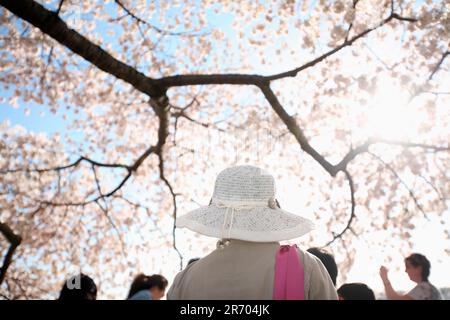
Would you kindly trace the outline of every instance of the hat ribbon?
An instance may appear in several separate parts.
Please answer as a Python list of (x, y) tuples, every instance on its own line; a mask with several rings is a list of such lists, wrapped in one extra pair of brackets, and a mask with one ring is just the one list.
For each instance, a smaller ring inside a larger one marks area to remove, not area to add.
[(219, 208), (226, 208), (223, 223), (221, 230), (221, 238), (224, 239), (224, 233), (227, 219), (230, 214), (230, 222), (228, 230), (226, 239), (230, 239), (232, 226), (233, 226), (234, 217), (236, 213), (241, 210), (245, 210), (247, 209), (269, 207), (267, 202), (254, 202), (250, 203), (236, 202), (231, 202), (229, 201), (225, 202), (218, 200), (212, 202), (212, 204)]

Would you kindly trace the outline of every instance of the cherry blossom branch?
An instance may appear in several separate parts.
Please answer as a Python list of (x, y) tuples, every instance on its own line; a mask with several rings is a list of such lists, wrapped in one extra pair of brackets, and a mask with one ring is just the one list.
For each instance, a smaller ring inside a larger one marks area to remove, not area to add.
[(442, 95), (450, 95), (450, 92), (446, 92), (432, 91), (425, 91), (422, 93), (426, 93), (434, 95), (436, 97)]
[(433, 184), (430, 180), (423, 176), (424, 175), (419, 174), (418, 176), (423, 180), (435, 191), (438, 196), (439, 200), (442, 201), (445, 205), (445, 200), (446, 200), (438, 188), (438, 187)]
[(32, 169), (26, 168), (6, 169), (0, 170), (0, 173), (4, 174), (9, 173), (25, 172), (30, 173), (34, 172), (41, 173), (49, 172), (54, 171), (62, 171), (73, 167), (77, 167), (83, 160), (89, 163), (98, 167), (117, 168), (121, 168), (125, 169), (129, 171), (133, 169), (133, 166), (130, 166), (122, 164), (114, 164), (102, 163), (83, 156), (82, 156), (70, 164), (49, 168), (43, 168), (39, 169), (39, 168)]
[(396, 14), (391, 12), (390, 16), (385, 19), (376, 26), (372, 28), (367, 29), (357, 35), (354, 36), (349, 40), (346, 38), (342, 44), (325, 53), (318, 57), (295, 69), (289, 71), (266, 77), (267, 80), (271, 81), (280, 79), (288, 77), (294, 77), (300, 72), (315, 65), (320, 62), (331, 56), (347, 46), (351, 46), (354, 42), (393, 20), (394, 19), (407, 21), (414, 22), (418, 20), (410, 18), (403, 18)]
[(395, 145), (400, 146), (404, 148), (419, 148), (435, 152), (450, 151), (450, 146), (446, 147), (435, 146), (431, 145), (416, 143), (392, 140), (377, 138), (370, 138), (364, 143), (357, 147), (350, 150), (337, 165), (331, 167), (331, 171), (328, 172), (333, 176), (339, 172), (345, 170), (347, 167), (348, 163), (352, 161), (358, 155), (368, 151), (369, 147), (374, 144), (382, 144)]
[(62, 8), (62, 6), (64, 2), (64, 0), (60, 0), (58, 7), (55, 13), (58, 15)]
[(174, 109), (179, 110), (179, 113), (183, 113), (187, 111), (186, 110), (190, 108), (196, 104), (198, 105), (199, 104), (198, 99), (198, 95), (195, 95), (192, 99), (187, 105), (183, 107), (179, 107), (172, 104), (170, 104), (170, 107)]
[(183, 261), (183, 257), (176, 244), (176, 232), (177, 210), (177, 202), (176, 197), (177, 199), (178, 194), (175, 193), (173, 188), (170, 183), (165, 176), (164, 171), (164, 162), (163, 158), (161, 154), (159, 154), (159, 163), (160, 179), (165, 183), (169, 190), (172, 197), (173, 213), (173, 219), (172, 240), (173, 240), (172, 245), (174, 249), (177, 253), (180, 259), (180, 272), (182, 269)]
[(41, 88), (44, 89), (45, 84), (45, 80), (48, 68), (51, 62), (54, 48), (54, 46), (51, 46), (48, 56), (46, 65), (44, 69), (40, 80)]
[(363, 43), (363, 44), (375, 58), (378, 61), (388, 70), (390, 71), (394, 71), (394, 68), (398, 66), (401, 63), (397, 62), (395, 63), (391, 66), (390, 66), (377, 55), (374, 51), (367, 43)]
[(17, 278), (8, 277), (8, 279), (5, 279), (5, 281), (7, 288), (9, 292), (12, 292), (12, 287), (10, 284), (11, 281), (15, 283), (13, 284), (18, 287), (21, 292), (13, 296), (10, 300), (16, 300), (22, 297), (26, 299), (27, 301), (30, 297), (27, 294), (25, 289), (23, 287), (20, 280), (16, 279)]
[(123, 201), (132, 207), (136, 210), (139, 209), (143, 209), (146, 213), (149, 219), (151, 219), (154, 224), (155, 228), (152, 230), (156, 231), (159, 231), (163, 237), (166, 236), (166, 235), (162, 233), (162, 232), (157, 226), (156, 220), (154, 216), (152, 216), (150, 208), (141, 204), (137, 202), (132, 201), (122, 195), (117, 195), (112, 196), (112, 198), (121, 200)]
[(373, 139), (371, 140), (373, 144), (378, 143), (380, 143), (394, 145), (400, 146), (406, 148), (419, 148), (432, 151), (435, 152), (445, 152), (450, 151), (450, 145), (445, 147), (446, 146), (435, 146), (426, 144), (416, 143), (407, 142), (395, 140), (383, 139)]
[(144, 24), (148, 26), (159, 33), (165, 33), (164, 31), (154, 26), (148, 22), (142, 19), (137, 16), (126, 7), (121, 1), (117, 0), (114, 2), (126, 12), (126, 15), (124, 16), (129, 16), (133, 18), (138, 24), (140, 23)]
[(97, 175), (96, 170), (94, 165), (91, 165), (91, 169), (92, 169), (99, 196), (100, 196), (104, 203), (104, 207), (100, 204), (99, 199), (94, 201), (95, 202), (104, 214), (110, 224), (116, 232), (117, 235), (119, 239), (121, 246), (121, 250), (124, 257), (125, 255), (125, 244), (122, 237), (120, 232), (116, 225), (112, 219), (109, 214), (108, 204), (105, 197), (102, 192), (101, 189), (100, 183)]
[[(85, 206), (91, 203), (95, 203), (99, 204), (98, 201), (110, 197), (120, 190), (133, 174), (150, 154), (154, 153), (161, 157), (162, 153), (162, 149), (168, 135), (168, 99), (161, 98), (157, 100), (151, 99), (150, 104), (159, 118), (160, 119), (160, 123), (158, 131), (158, 142), (156, 146), (152, 146), (145, 151), (134, 163), (133, 165), (113, 164), (101, 163), (85, 157), (81, 157), (72, 163), (68, 165), (42, 169), (9, 169), (0, 171), (3, 173), (28, 172), (35, 172), (42, 173), (52, 171), (56, 171), (58, 172), (69, 168), (76, 167), (83, 161), (90, 162), (94, 175), (98, 192), (98, 196), (90, 200), (79, 202), (67, 202), (63, 203), (51, 201), (42, 201), (41, 203), (46, 206), (50, 205), (55, 207), (62, 206), (70, 207), (71, 206)], [(117, 168), (123, 168), (127, 170), (127, 174), (115, 188), (109, 192), (105, 194), (101, 191), (100, 184), (96, 174), (95, 168), (96, 166), (100, 167)]]
[(216, 130), (220, 132), (227, 132), (227, 131), (216, 126), (212, 123), (202, 122), (195, 119), (194, 119), (185, 112), (185, 108), (181, 108), (173, 106), (171, 107), (180, 111), (172, 112), (170, 116), (175, 117), (175, 130), (176, 130), (179, 118), (183, 118), (193, 123), (203, 127), (205, 128), (209, 128), (213, 127)]
[[(20, 279), (12, 276), (9, 276), (5, 281), (8, 290), (11, 294), (13, 292), (11, 284), (12, 283), (22, 292), (17, 294), (16, 294), (11, 297), (11, 300), (15, 300), (17, 299), (24, 298), (25, 300), (36, 299), (45, 295), (49, 292), (45, 290), (38, 287), (33, 286), (28, 282), (24, 282), (24, 278)], [(35, 290), (39, 291), (38, 295), (34, 294), (28, 294), (26, 289), (24, 288), (26, 287), (32, 287), (34, 291)]]
[[(133, 18), (138, 24), (143, 24), (150, 27), (150, 28), (159, 33), (163, 35), (174, 36), (188, 36), (192, 37), (194, 36), (198, 36), (198, 34), (193, 34), (189, 32), (171, 32), (157, 27), (145, 20), (139, 17), (126, 7), (121, 1), (117, 0), (114, 2), (126, 12), (125, 16), (129, 16)], [(123, 18), (124, 16), (120, 17)]]
[(109, 214), (109, 212), (106, 201), (105, 202), (105, 207), (104, 207), (100, 204), (99, 200), (96, 200), (95, 202), (101, 210), (107, 219), (109, 223), (113, 228), (117, 235), (120, 243), (121, 245), (121, 252), (124, 258), (125, 256), (126, 258), (126, 252), (125, 247), (126, 249), (125, 243), (122, 236), (120, 231), (114, 222)]
[(1, 285), (5, 278), (7, 270), (11, 263), (14, 252), (16, 249), (20, 244), (22, 240), (22, 238), (18, 235), (13, 232), (13, 231), (6, 223), (0, 222), (0, 231), (10, 244), (10, 246), (3, 260), (3, 264), (0, 270), (0, 285)]
[(100, 69), (115, 76), (127, 82), (140, 91), (151, 97), (159, 97), (165, 94), (165, 90), (157, 85), (152, 78), (146, 76), (138, 71), (134, 68), (120, 61), (76, 31), (69, 28), (65, 22), (54, 12), (50, 11), (35, 1), (31, 0), (24, 0), (20, 1), (10, 0), (0, 0), (0, 4), (9, 10), (17, 16), (27, 21), (78, 55), (82, 57)]
[[(333, 165), (329, 162), (311, 146), (295, 119), (287, 113), (270, 87), (270, 82), (287, 77), (294, 77), (300, 72), (317, 64), (370, 33), (393, 20), (405, 21), (412, 23), (417, 22), (416, 18), (403, 17), (395, 13), (392, 5), (390, 15), (376, 26), (365, 30), (349, 39), (345, 38), (343, 43), (318, 57), (295, 69), (285, 72), (269, 76), (246, 74), (175, 75), (156, 79), (151, 78), (139, 72), (134, 68), (118, 60), (80, 34), (73, 30), (53, 12), (46, 9), (41, 5), (32, 0), (23, 0), (20, 4), (13, 0), (0, 0), (0, 4), (16, 15), (29, 22), (60, 43), (102, 70), (130, 84), (139, 91), (151, 97), (150, 101), (160, 121), (160, 126), (158, 130), (158, 144), (149, 149), (130, 167), (124, 166), (128, 173), (118, 186), (104, 197), (110, 196), (120, 189), (150, 153), (154, 153), (158, 155), (161, 164), (163, 147), (168, 135), (168, 129), (167, 120), (170, 116), (167, 106), (168, 100), (166, 93), (169, 88), (179, 86), (224, 84), (239, 85), (254, 85), (259, 87), (274, 110), (297, 140), (303, 150), (314, 158), (329, 173), (334, 176), (340, 171), (345, 171), (348, 163), (359, 154), (367, 151), (369, 146), (377, 141), (369, 141), (362, 145), (349, 151), (337, 165)], [(173, 189), (169, 188), (174, 197)], [(436, 151), (448, 150), (448, 148), (442, 149)]]
[(247, 74), (198, 74), (194, 75), (186, 74), (184, 75), (177, 75), (164, 77), (157, 80), (156, 79), (156, 83), (163, 87), (167, 88), (174, 87), (182, 86), (205, 85), (253, 85), (258, 86), (266, 83), (269, 81), (268, 77), (254, 74), (253, 75)]
[(142, 209), (146, 211), (148, 217), (151, 218), (150, 210), (151, 209), (147, 207), (142, 205), (142, 204), (134, 202), (130, 200), (122, 195), (120, 195), (116, 194), (111, 197), (114, 199), (118, 199), (123, 201), (135, 209)]
[(398, 180), (407, 190), (409, 194), (413, 200), (418, 209), (419, 209), (427, 220), (428, 220), (428, 218), (424, 210), (420, 204), (419, 204), (418, 200), (413, 191), (409, 187), (401, 178), (393, 167), (389, 164), (385, 162), (382, 158), (375, 154), (371, 152), (369, 152), (369, 154), (382, 163)]
[[(299, 143), (302, 149), (313, 157), (327, 171), (334, 177), (339, 171), (343, 171), (348, 179), (350, 187), (352, 203), (351, 215), (347, 225), (341, 233), (334, 235), (332, 240), (324, 246), (328, 246), (343, 235), (347, 230), (351, 229), (351, 223), (355, 215), (354, 185), (351, 176), (347, 170), (347, 165), (358, 155), (362, 153), (367, 152), (370, 145), (376, 143), (383, 143), (397, 145), (404, 147), (417, 147), (426, 149), (430, 149), (436, 152), (441, 151), (450, 151), (449, 147), (439, 147), (415, 143), (410, 143), (399, 141), (395, 141), (380, 139), (370, 139), (363, 144), (349, 151), (337, 165), (333, 165), (329, 162), (312, 147), (308, 142), (302, 130), (298, 125), (294, 118), (289, 115), (284, 109), (271, 89), (268, 85), (260, 87), (260, 88), (274, 110), (292, 133)], [(416, 198), (414, 194), (404, 182), (400, 178), (396, 172), (385, 163), (386, 166), (391, 169), (396, 176), (409, 191), (411, 196), (418, 207), (426, 217), (425, 213)]]
[(303, 131), (299, 126), (294, 118), (287, 113), (268, 84), (260, 87), (265, 97), (279, 117), (284, 122), (288, 129), (296, 139), (302, 149), (310, 155), (333, 177), (340, 171), (344, 171), (347, 167), (348, 163), (352, 161), (357, 155), (368, 151), (369, 146), (376, 143), (382, 143), (411, 148), (416, 147), (431, 150), (435, 152), (444, 151), (450, 151), (450, 147), (440, 147), (423, 144), (373, 138), (367, 140), (366, 142), (359, 146), (350, 150), (337, 165), (334, 165), (329, 162), (310, 145)]
[[(353, 26), (353, 20), (349, 25), (349, 26), (346, 33), (345, 41), (348, 41), (348, 38), (351, 30)], [(353, 4), (352, 6), (355, 11), (356, 7), (356, 6), (359, 1), (360, 0), (353, 0)]]
[(166, 77), (156, 80), (146, 76), (130, 66), (114, 58), (108, 53), (72, 29), (53, 12), (48, 10), (33, 0), (23, 0), (21, 4), (13, 0), (0, 0), (1, 4), (16, 15), (29, 22), (57, 41), (96, 66), (100, 69), (117, 77), (129, 83), (138, 90), (153, 98), (163, 97), (168, 88), (178, 86), (223, 84), (244, 85), (253, 85), (260, 86), (271, 81), (287, 77), (294, 77), (301, 71), (313, 66), (345, 47), (352, 45), (355, 41), (394, 19), (409, 21), (416, 20), (411, 18), (403, 18), (393, 12), (377, 26), (366, 30), (346, 41), (339, 46), (303, 65), (293, 70), (270, 76), (266, 76), (242, 74), (221, 74), (199, 75), (178, 75)]
[(443, 53), (441, 58), (434, 69), (433, 70), (428, 79), (429, 80), (431, 80), (435, 74), (439, 69), (442, 64), (448, 55), (450, 55), (450, 51), (447, 51)]
[(168, 99), (151, 99), (150, 104), (154, 110), (159, 119), (158, 140), (155, 152), (159, 159), (159, 168), (160, 178), (165, 184), (168, 188), (170, 192), (172, 197), (173, 207), (173, 230), (172, 234), (173, 238), (173, 247), (179, 256), (180, 260), (180, 272), (182, 268), (183, 257), (176, 245), (176, 239), (175, 232), (176, 228), (177, 212), (177, 203), (176, 199), (177, 195), (174, 191), (173, 188), (168, 180), (165, 176), (164, 169), (164, 160), (163, 156), (164, 148), (167, 138), (169, 134), (169, 103)]
[[(42, 201), (42, 203), (46, 205), (59, 206), (85, 206), (91, 203), (95, 203), (101, 199), (109, 198), (122, 188), (132, 175), (149, 155), (156, 152), (156, 147), (152, 146), (145, 151), (135, 162), (133, 165), (129, 166), (125, 165), (109, 164), (103, 164), (90, 160), (88, 161), (94, 166), (106, 167), (115, 168), (124, 168), (127, 170), (127, 174), (125, 176), (115, 188), (109, 192), (105, 194), (101, 193), (93, 199), (85, 201), (79, 202), (67, 202), (63, 203), (50, 201)], [(82, 157), (70, 165), (47, 169), (24, 169), (6, 170), (6, 172), (16, 172), (20, 171), (39, 172), (41, 173), (44, 172), (62, 170), (72, 167), (77, 166), (82, 160), (86, 160), (86, 157)]]
[(351, 197), (351, 207), (350, 216), (346, 226), (341, 232), (337, 234), (333, 234), (333, 239), (326, 243), (322, 248), (326, 247), (330, 245), (338, 239), (342, 237), (347, 230), (348, 230), (352, 231), (351, 226), (353, 219), (356, 217), (355, 212), (356, 203), (355, 200), (355, 191), (353, 179), (348, 170), (344, 169), (343, 171), (345, 174), (349, 184), (350, 193)]
[(176, 138), (178, 126), (178, 122), (180, 117), (184, 117), (193, 122), (196, 123), (194, 120), (189, 118), (185, 113), (185, 111), (196, 103), (198, 104), (197, 98), (197, 94), (191, 101), (190, 103), (189, 103), (184, 107), (183, 108), (172, 105), (174, 104), (170, 104), (171, 109), (176, 109), (180, 111), (170, 113), (172, 114), (170, 115), (175, 118), (174, 126), (173, 141), (173, 145), (176, 145)]
[(0, 297), (1, 297), (6, 300), (11, 300), (9, 297), (1, 293), (0, 292)]
[(403, 17), (399, 15), (396, 13), (392, 13), (391, 15), (393, 19), (399, 20), (400, 21), (404, 21), (414, 23), (420, 21), (416, 18), (407, 17)]
[(450, 51), (447, 50), (447, 51), (443, 53), (440, 59), (436, 65), (428, 78), (420, 85), (416, 86), (410, 95), (409, 100), (408, 98), (408, 103), (418, 96), (425, 93), (433, 94), (436, 98), (439, 95), (444, 95), (449, 93), (447, 92), (431, 92), (426, 89), (428, 85), (428, 84), (432, 79), (435, 74), (439, 71), (442, 64), (447, 56), (450, 55)]
[(302, 130), (297, 123), (296, 120), (287, 113), (280, 103), (278, 99), (268, 84), (260, 86), (260, 88), (268, 102), (269, 102), (274, 110), (280, 118), (285, 124), (290, 132), (292, 133), (303, 150), (309, 154), (327, 171), (334, 177), (336, 173), (332, 164), (330, 163), (310, 145)]
[(125, 202), (136, 209), (143, 209), (146, 213), (148, 217), (152, 221), (154, 225), (154, 229), (150, 229), (153, 231), (157, 231), (161, 234), (162, 238), (168, 236), (162, 232), (161, 228), (158, 228), (156, 220), (154, 218), (151, 213), (150, 208), (146, 207), (139, 203), (134, 202), (130, 200), (122, 195), (117, 195), (117, 194), (113, 196), (113, 198), (121, 200)]

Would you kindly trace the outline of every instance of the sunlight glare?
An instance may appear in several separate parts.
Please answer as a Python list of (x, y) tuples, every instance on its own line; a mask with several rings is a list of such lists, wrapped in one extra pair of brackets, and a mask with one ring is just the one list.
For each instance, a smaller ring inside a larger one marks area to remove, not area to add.
[(390, 78), (385, 78), (380, 81), (381, 83), (368, 108), (367, 119), (367, 135), (370, 137), (389, 140), (410, 140), (417, 136), (422, 116), (417, 107), (413, 105), (414, 100), (408, 102), (410, 96), (408, 92)]

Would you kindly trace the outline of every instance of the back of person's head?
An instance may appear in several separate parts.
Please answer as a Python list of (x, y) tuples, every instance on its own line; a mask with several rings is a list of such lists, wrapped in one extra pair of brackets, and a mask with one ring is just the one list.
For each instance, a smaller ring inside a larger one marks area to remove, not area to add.
[(417, 253), (413, 253), (405, 259), (405, 263), (408, 262), (414, 267), (422, 267), (422, 274), (421, 272), (422, 277), (422, 281), (428, 281), (428, 278), (430, 274), (431, 265), (429, 261), (424, 255)]
[(348, 284), (343, 284), (337, 291), (338, 295), (341, 300), (376, 300), (375, 297), (373, 290), (369, 288), (366, 284), (362, 283), (346, 283)]
[(142, 290), (149, 290), (156, 287), (163, 291), (167, 288), (168, 282), (166, 278), (162, 275), (156, 274), (149, 276), (141, 273), (136, 276), (133, 281), (131, 285), (129, 293), (127, 299), (131, 298), (133, 295)]
[(194, 258), (190, 259), (187, 265), (189, 265), (199, 260), (201, 258)]
[(88, 276), (84, 274), (80, 273), (79, 275), (73, 276), (66, 280), (60, 292), (59, 300), (96, 300), (97, 294), (97, 287), (93, 279)]
[(311, 248), (307, 250), (307, 251), (315, 256), (320, 259), (323, 264), (327, 270), (334, 285), (336, 286), (336, 281), (338, 273), (338, 270), (337, 265), (334, 258), (331, 254), (319, 249), (320, 248)]

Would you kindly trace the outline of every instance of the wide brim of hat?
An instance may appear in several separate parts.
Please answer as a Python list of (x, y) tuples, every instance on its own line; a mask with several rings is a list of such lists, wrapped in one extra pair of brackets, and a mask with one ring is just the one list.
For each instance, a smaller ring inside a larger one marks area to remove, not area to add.
[[(230, 209), (211, 205), (191, 211), (184, 215), (177, 218), (176, 225), (179, 228), (187, 228), (203, 235), (218, 238), (228, 238), (256, 242), (270, 242), (294, 239), (302, 236), (314, 229), (314, 225), (311, 220), (278, 208), (274, 209), (267, 207), (236, 210), (234, 216), (230, 234), (229, 231)], [(228, 209), (228, 214), (226, 223), (224, 227), (224, 220)]]

